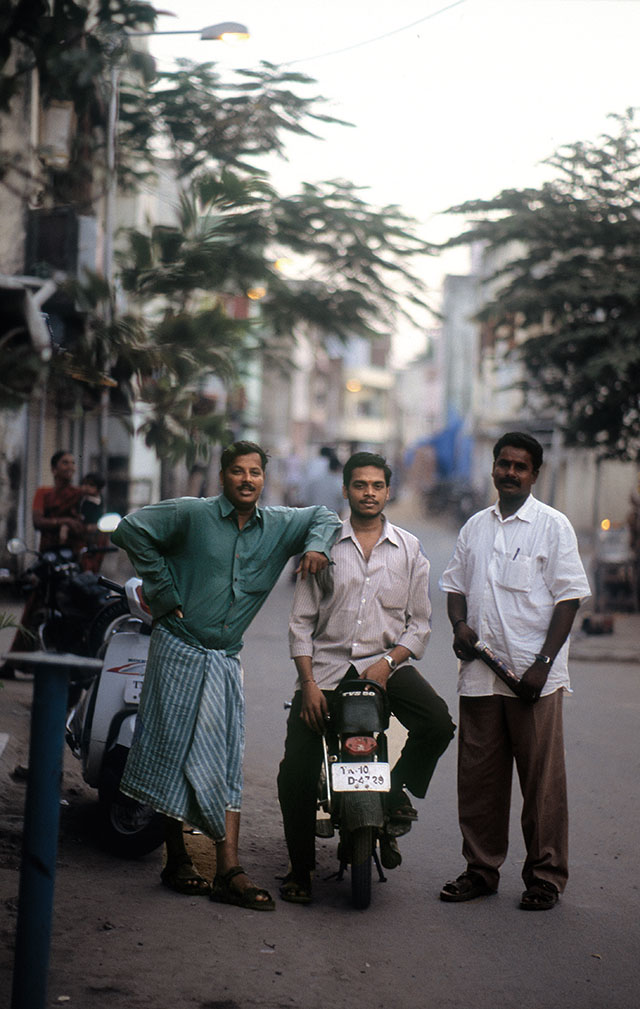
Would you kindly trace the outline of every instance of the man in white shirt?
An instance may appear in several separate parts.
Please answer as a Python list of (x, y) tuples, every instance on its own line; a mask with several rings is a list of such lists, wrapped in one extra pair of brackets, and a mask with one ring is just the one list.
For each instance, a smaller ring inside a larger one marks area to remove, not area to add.
[[(383, 457), (365, 451), (350, 457), (343, 470), (343, 494), (351, 509), (331, 552), (331, 579), (308, 579), (297, 583), (290, 623), (290, 647), (299, 678), (288, 722), (285, 752), (278, 776), (278, 790), (291, 866), (280, 892), (283, 899), (299, 904), (311, 901), (311, 874), (315, 864), (315, 827), (317, 786), (322, 758), (321, 735), (324, 729), (330, 694), (347, 673), (375, 680), (386, 688), (391, 710), (408, 730), (406, 743), (392, 773), (388, 812), (392, 828), (405, 832), (417, 815), (404, 788), (423, 798), (438, 760), (456, 731), (446, 705), (409, 661), (421, 658), (430, 633), (429, 564), (416, 537), (390, 523), (382, 512), (388, 499), (391, 471)], [(385, 833), (381, 859), (386, 868), (393, 868), (402, 861), (392, 830)]]
[[(497, 893), (500, 868), (507, 854), (512, 771), (515, 759), (523, 797), (522, 826), (527, 854), (521, 873), (526, 887), (519, 906), (527, 911), (553, 908), (568, 879), (568, 822), (562, 715), (563, 692), (569, 689), (568, 663), (569, 633), (581, 601), (591, 595), (572, 526), (564, 515), (531, 496), (543, 459), (543, 447), (532, 436), (514, 431), (503, 436), (494, 447), (493, 481), (498, 493), (498, 503), (472, 516), (460, 531), (454, 555), (441, 580), (454, 633), (453, 650), (460, 661), (458, 688), (459, 696), (458, 809), (467, 869), (456, 879), (446, 883), (439, 894), (443, 901), (460, 902)], [(513, 671), (529, 689), (531, 701), (521, 700), (478, 658), (473, 646), (481, 638)]]

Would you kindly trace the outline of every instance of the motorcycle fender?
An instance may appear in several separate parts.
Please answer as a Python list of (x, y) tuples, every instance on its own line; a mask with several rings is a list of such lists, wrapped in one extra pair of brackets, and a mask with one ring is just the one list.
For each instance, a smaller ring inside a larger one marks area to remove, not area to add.
[(384, 821), (384, 814), (381, 793), (377, 792), (344, 792), (341, 797), (342, 808), (341, 813), (341, 823), (343, 827), (350, 831), (363, 827), (371, 826), (382, 829)]

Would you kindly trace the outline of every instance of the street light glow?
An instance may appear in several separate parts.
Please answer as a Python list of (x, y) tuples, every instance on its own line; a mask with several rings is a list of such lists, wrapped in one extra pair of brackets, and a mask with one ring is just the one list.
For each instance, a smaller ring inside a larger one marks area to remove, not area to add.
[(227, 42), (243, 41), (250, 38), (248, 27), (241, 23), (228, 21), (205, 27), (201, 29), (159, 30), (125, 31), (129, 37), (143, 37), (168, 35), (198, 34), (201, 40), (217, 40)]
[(206, 27), (201, 30), (200, 35), (200, 40), (219, 40), (227, 43), (232, 42), (244, 41), (250, 38), (250, 34), (248, 28), (243, 24), (236, 22), (225, 22)]

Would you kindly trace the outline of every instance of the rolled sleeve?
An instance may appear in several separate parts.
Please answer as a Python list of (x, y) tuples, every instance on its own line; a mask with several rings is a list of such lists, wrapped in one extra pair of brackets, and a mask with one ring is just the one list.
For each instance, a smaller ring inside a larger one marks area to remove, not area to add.
[(337, 514), (324, 506), (314, 506), (307, 508), (300, 509), (301, 514), (308, 520), (308, 526), (304, 543), (304, 553), (313, 551), (325, 554), (329, 559), (331, 549), (342, 527), (342, 523)]
[(177, 503), (172, 500), (155, 505), (150, 505), (122, 519), (117, 528), (111, 535), (112, 542), (126, 551), (138, 575), (143, 581), (143, 593), (155, 620), (181, 606), (181, 600), (163, 552), (171, 543), (177, 533)]

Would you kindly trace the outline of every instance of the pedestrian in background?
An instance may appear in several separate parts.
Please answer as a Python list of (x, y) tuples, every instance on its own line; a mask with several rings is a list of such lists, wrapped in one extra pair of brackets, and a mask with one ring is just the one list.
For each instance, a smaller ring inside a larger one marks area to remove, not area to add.
[[(439, 896), (443, 901), (462, 902), (497, 893), (501, 867), (507, 855), (513, 762), (517, 768), (523, 799), (521, 823), (527, 852), (522, 871), (525, 888), (519, 907), (526, 910), (548, 910), (556, 904), (568, 879), (568, 819), (562, 713), (563, 693), (569, 689), (568, 660), (569, 634), (581, 601), (591, 595), (572, 526), (564, 514), (536, 500), (531, 493), (543, 461), (543, 448), (533, 436), (513, 431), (500, 438), (493, 448), (493, 481), (498, 493), (498, 503), (473, 515), (461, 529), (453, 557), (441, 579), (454, 634), (453, 649), (459, 660), (459, 687), (458, 810), (466, 869), (460, 876), (444, 885)], [(480, 637), (530, 688), (534, 701), (520, 700), (477, 656), (473, 647)]]
[[(73, 553), (78, 560), (86, 542), (84, 524), (78, 508), (80, 500), (85, 492), (84, 488), (73, 484), (76, 468), (73, 453), (61, 449), (52, 456), (50, 462), (53, 484), (41, 486), (36, 489), (32, 503), (32, 520), (34, 528), (40, 533), (39, 548), (41, 553), (68, 547)], [(35, 628), (34, 619), (44, 600), (37, 586), (29, 595), (20, 620), (21, 628), (17, 631), (9, 651), (32, 651), (36, 646), (33, 632)], [(0, 679), (15, 679), (15, 671), (11, 663), (5, 662), (0, 668)]]
[(104, 477), (100, 473), (90, 472), (83, 476), (81, 485), (84, 493), (79, 502), (79, 511), (83, 524), (83, 529), (86, 546), (93, 548), (96, 552), (82, 554), (80, 560), (83, 571), (99, 572), (105, 554), (96, 551), (100, 547), (107, 547), (109, 539), (108, 534), (99, 532), (98, 523), (104, 511), (104, 504), (102, 492), (106, 482)]

